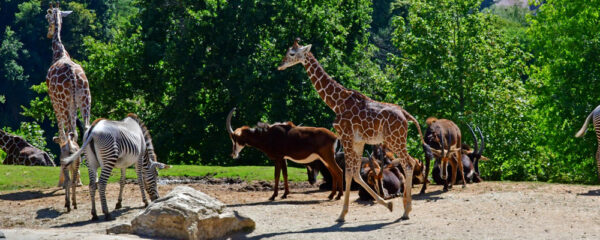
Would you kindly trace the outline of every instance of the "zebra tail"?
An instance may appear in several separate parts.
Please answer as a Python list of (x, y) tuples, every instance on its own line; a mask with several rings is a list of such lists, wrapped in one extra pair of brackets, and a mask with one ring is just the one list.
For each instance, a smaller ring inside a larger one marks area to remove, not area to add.
[(576, 133), (575, 137), (580, 137), (584, 135), (587, 129), (587, 127), (591, 118), (592, 118), (594, 111), (592, 111), (588, 116), (581, 129)]
[(64, 166), (69, 166), (75, 159), (79, 158), (85, 148), (93, 139), (91, 136), (88, 136), (88, 137), (84, 143), (79, 150), (75, 153), (61, 160), (61, 165)]

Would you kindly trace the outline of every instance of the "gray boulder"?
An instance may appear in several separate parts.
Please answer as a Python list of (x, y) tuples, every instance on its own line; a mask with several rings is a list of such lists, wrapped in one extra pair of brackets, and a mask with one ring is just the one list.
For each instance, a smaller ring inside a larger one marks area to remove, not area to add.
[(125, 233), (129, 231), (135, 234), (156, 237), (164, 237), (182, 239), (203, 239), (222, 238), (239, 231), (252, 231), (255, 227), (255, 222), (249, 218), (242, 216), (238, 213), (229, 209), (220, 201), (190, 187), (184, 186), (178, 186), (167, 195), (154, 201), (142, 212), (132, 220), (131, 227), (127, 226), (116, 226), (108, 230), (109, 233)]

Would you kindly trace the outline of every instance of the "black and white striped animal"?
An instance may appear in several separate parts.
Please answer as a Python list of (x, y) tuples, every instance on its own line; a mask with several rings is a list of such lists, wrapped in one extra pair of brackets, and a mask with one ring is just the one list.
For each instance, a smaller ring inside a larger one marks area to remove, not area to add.
[[(156, 157), (152, 143), (151, 137), (148, 130), (141, 120), (134, 114), (129, 113), (126, 118), (121, 121), (115, 121), (104, 119), (97, 119), (84, 134), (84, 142), (80, 149), (74, 154), (62, 160), (61, 165), (67, 166), (81, 155), (84, 149), (86, 154), (90, 181), (90, 195), (92, 203), (92, 220), (98, 220), (95, 205), (95, 189), (99, 189), (101, 205), (106, 220), (113, 219), (108, 210), (105, 193), (107, 182), (111, 174), (113, 168), (121, 168), (120, 188), (118, 201), (115, 208), (118, 209), (121, 207), (123, 188), (125, 183), (125, 176), (126, 168), (135, 164), (136, 171), (144, 205), (149, 205), (143, 189), (145, 189), (152, 201), (159, 197), (156, 180), (158, 175), (157, 168), (168, 168), (169, 166), (156, 161)], [(96, 183), (97, 169), (102, 166), (98, 183)]]
[(591, 119), (593, 118), (593, 121), (598, 142), (599, 143), (598, 148), (596, 155), (597, 164), (598, 168), (598, 177), (600, 180), (600, 106), (597, 106), (588, 116), (585, 121), (581, 129), (576, 133), (575, 137), (580, 137), (584, 135), (587, 129), (587, 127)]

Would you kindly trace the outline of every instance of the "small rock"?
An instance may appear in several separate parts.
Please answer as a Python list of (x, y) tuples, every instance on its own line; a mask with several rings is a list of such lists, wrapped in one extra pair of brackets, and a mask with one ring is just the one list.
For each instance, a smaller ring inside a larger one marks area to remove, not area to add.
[(131, 224), (125, 223), (123, 224), (121, 224), (115, 225), (107, 229), (107, 234), (125, 234), (132, 233), (132, 228)]

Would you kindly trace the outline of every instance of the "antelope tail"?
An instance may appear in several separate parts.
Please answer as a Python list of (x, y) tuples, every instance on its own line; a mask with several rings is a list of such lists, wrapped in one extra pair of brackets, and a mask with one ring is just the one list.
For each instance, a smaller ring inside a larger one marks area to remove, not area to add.
[(591, 111), (593, 112), (589, 114), (584, 123), (581, 129), (576, 133), (575, 137), (580, 137), (584, 135), (587, 129), (587, 127), (591, 118), (592, 118), (594, 111)]

